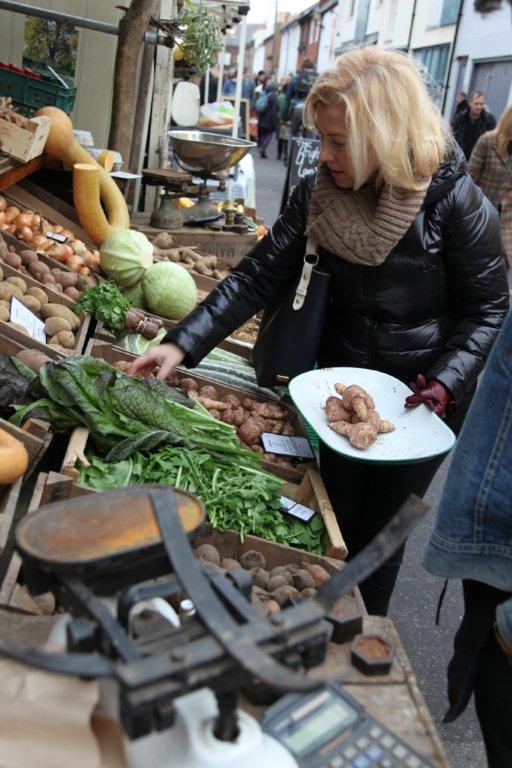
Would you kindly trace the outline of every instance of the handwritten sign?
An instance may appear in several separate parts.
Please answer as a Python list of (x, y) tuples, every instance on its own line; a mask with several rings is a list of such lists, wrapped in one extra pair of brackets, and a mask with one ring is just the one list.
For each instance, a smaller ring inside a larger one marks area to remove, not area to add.
[(288, 200), (289, 195), (298, 182), (308, 171), (315, 170), (317, 166), (320, 150), (320, 141), (316, 139), (294, 138), (291, 142), (287, 176), (283, 193), (280, 212), (282, 212)]

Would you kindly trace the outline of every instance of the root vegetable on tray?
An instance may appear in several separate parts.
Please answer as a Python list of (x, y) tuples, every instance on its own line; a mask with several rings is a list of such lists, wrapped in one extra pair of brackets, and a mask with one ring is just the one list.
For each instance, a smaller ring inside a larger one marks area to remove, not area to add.
[(336, 433), (347, 437), (351, 445), (360, 450), (364, 450), (370, 447), (377, 438), (378, 434), (394, 431), (395, 427), (391, 422), (381, 419), (380, 415), (375, 409), (375, 404), (371, 395), (358, 385), (353, 384), (346, 386), (341, 383), (336, 383), (333, 388), (342, 397), (331, 396), (327, 398), (324, 408), (329, 425)]

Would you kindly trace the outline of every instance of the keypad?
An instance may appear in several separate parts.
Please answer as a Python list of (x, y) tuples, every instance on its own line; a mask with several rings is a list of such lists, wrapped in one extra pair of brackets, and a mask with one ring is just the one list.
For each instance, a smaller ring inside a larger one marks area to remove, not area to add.
[(379, 726), (375, 725), (364, 735), (360, 736), (341, 749), (339, 753), (328, 758), (329, 762), (320, 768), (430, 768), (429, 764), (418, 756), (412, 753), (406, 745), (399, 741), (389, 732)]

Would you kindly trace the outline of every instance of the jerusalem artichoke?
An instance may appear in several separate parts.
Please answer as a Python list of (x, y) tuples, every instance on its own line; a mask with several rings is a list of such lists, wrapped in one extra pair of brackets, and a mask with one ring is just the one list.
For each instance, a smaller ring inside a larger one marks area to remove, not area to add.
[(342, 405), (349, 411), (355, 411), (362, 421), (366, 421), (367, 412), (375, 408), (375, 403), (369, 394), (361, 387), (357, 385), (350, 385), (346, 387), (340, 383), (336, 383), (334, 387), (337, 393), (342, 395)]
[(364, 450), (369, 447), (375, 442), (378, 433), (375, 427), (370, 423), (362, 421), (356, 424), (351, 424), (344, 421), (330, 422), (329, 425), (338, 434), (347, 436), (352, 446), (358, 449)]

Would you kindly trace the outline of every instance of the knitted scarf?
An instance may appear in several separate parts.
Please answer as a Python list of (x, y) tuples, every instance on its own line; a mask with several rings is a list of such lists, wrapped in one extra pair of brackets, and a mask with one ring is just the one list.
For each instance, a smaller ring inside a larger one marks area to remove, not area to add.
[(371, 266), (377, 266), (385, 261), (386, 257), (407, 231), (422, 205), (431, 178), (424, 179), (422, 188), (419, 192), (383, 186), (378, 192), (373, 184), (368, 184), (356, 191), (339, 189), (325, 163), (320, 163), (311, 199), (306, 234), (328, 250), (351, 262)]

